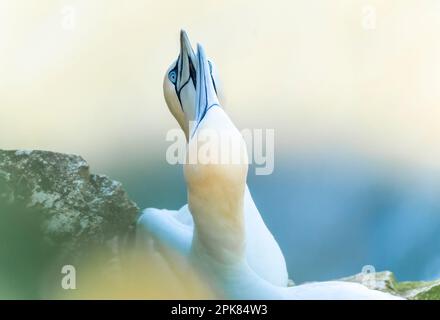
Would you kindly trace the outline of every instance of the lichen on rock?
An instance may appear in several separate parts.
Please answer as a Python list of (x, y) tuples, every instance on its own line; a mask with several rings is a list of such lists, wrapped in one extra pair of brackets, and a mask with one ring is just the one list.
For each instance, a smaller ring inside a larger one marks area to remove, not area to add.
[(64, 254), (75, 257), (80, 256), (85, 249), (106, 247), (108, 242), (115, 238), (122, 241), (132, 229), (139, 209), (135, 203), (130, 200), (120, 183), (112, 180), (105, 175), (91, 174), (87, 163), (81, 156), (44, 151), (6, 151), (0, 150), (0, 203), (4, 207), (8, 204), (14, 204), (14, 208), (21, 208), (25, 211), (30, 209), (39, 212), (41, 223), (41, 231), (46, 242), (52, 245), (61, 246)]

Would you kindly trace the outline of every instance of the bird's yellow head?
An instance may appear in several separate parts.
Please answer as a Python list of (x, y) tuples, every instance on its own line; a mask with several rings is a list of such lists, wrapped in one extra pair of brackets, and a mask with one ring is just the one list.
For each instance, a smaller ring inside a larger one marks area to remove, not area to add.
[[(176, 61), (171, 64), (165, 75), (163, 84), (164, 96), (169, 109), (178, 122), (188, 139), (190, 134), (190, 122), (197, 122), (196, 97), (197, 75), (198, 64), (197, 57), (192, 47), (186, 32), (181, 29), (180, 36), (180, 52)], [(210, 74), (217, 95), (222, 101), (222, 92), (217, 69), (212, 61), (208, 61), (210, 70)]]

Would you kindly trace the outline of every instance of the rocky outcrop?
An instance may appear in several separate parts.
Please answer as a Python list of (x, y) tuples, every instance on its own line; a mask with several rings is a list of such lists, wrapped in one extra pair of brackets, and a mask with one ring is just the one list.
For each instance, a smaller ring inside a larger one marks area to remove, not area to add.
[(398, 282), (392, 272), (388, 271), (382, 271), (384, 272), (370, 273), (372, 274), (361, 273), (348, 277), (339, 280), (361, 283), (372, 289), (383, 291), (408, 299), (415, 300), (440, 300), (440, 280), (424, 282), (425, 281), (405, 282)]
[(12, 210), (15, 215), (20, 216), (26, 211), (38, 216), (41, 232), (47, 245), (61, 247), (64, 255), (76, 258), (82, 255), (84, 249), (101, 248), (113, 250), (124, 242), (132, 229), (139, 209), (135, 203), (129, 199), (121, 184), (103, 175), (90, 173), (89, 166), (81, 156), (42, 151), (0, 151), (0, 203), (2, 207), (0, 215), (6, 214)]

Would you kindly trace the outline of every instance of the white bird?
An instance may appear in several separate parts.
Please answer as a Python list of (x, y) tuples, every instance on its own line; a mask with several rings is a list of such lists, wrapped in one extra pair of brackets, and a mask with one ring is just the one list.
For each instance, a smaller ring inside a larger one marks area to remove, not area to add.
[[(195, 223), (194, 233), (190, 254), (193, 263), (212, 280), (223, 297), (230, 299), (402, 299), (389, 294), (370, 289), (360, 284), (337, 281), (305, 284), (292, 287), (276, 286), (259, 276), (251, 267), (246, 257), (246, 216), (244, 210), (246, 190), (246, 180), (248, 167), (245, 143), (241, 135), (228, 116), (221, 107), (216, 95), (212, 78), (209, 72), (209, 64), (202, 46), (198, 45), (197, 59), (198, 58), (196, 101), (196, 123), (190, 127), (189, 152), (197, 152), (198, 146), (197, 139), (206, 130), (213, 130), (239, 144), (241, 148), (225, 150), (225, 146), (214, 140), (209, 142), (213, 148), (217, 148), (222, 152), (234, 152), (237, 159), (242, 159), (239, 163), (186, 164), (183, 169), (188, 189), (188, 204)], [(193, 143), (197, 145), (191, 149)]]
[[(186, 32), (182, 30), (180, 36), (180, 53), (176, 62), (172, 64), (166, 73), (164, 80), (164, 94), (167, 105), (183, 130), (188, 140), (190, 139), (190, 123), (202, 117), (202, 111), (196, 109), (196, 89), (198, 65), (196, 56), (192, 48)], [(264, 222), (258, 210), (246, 185), (245, 190), (244, 205), (246, 244), (246, 258), (249, 265), (259, 276), (275, 285), (282, 286), (287, 286), (288, 280), (288, 275), (284, 257), (278, 244)], [(188, 205), (184, 205), (179, 211), (150, 208), (145, 209), (137, 222), (138, 246), (147, 245), (152, 240), (162, 246), (166, 246), (185, 256), (189, 256), (194, 230), (193, 218), (189, 210)], [(208, 60), (209, 74), (216, 96), (223, 100), (221, 88), (217, 70), (214, 64)]]
[[(369, 289), (360, 284), (335, 281), (331, 282), (313, 283), (290, 287), (274, 284), (262, 277), (253, 267), (248, 257), (248, 231), (252, 231), (247, 226), (246, 199), (247, 192), (246, 182), (248, 166), (245, 142), (237, 129), (220, 105), (216, 92), (210, 66), (203, 48), (198, 44), (196, 73), (193, 81), (196, 85), (195, 100), (185, 98), (180, 100), (185, 116), (187, 111), (194, 110), (191, 119), (196, 121), (188, 123), (187, 132), (189, 153), (199, 151), (198, 139), (207, 131), (213, 131), (237, 143), (239, 148), (229, 149), (215, 140), (208, 141), (208, 146), (223, 152), (232, 152), (240, 161), (236, 163), (208, 163), (204, 164), (200, 162), (184, 165), (184, 174), (188, 192), (188, 210), (192, 217), (193, 223), (175, 218), (179, 213), (167, 213), (152, 212), (143, 215), (139, 222), (141, 226), (148, 225), (147, 230), (156, 229), (158, 238), (186, 253), (190, 262), (209, 278), (220, 297), (231, 299), (400, 299), (392, 295)], [(166, 221), (147, 217), (161, 214), (168, 217)], [(190, 237), (190, 242), (185, 242), (179, 240)], [(181, 97), (189, 94), (179, 90)], [(165, 234), (170, 230), (174, 230), (169, 234)], [(178, 84), (176, 88), (182, 89)]]

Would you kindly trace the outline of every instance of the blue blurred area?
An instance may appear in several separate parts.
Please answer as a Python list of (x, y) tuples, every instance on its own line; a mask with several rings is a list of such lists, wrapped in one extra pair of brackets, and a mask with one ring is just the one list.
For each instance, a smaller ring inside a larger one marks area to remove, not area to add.
[(440, 229), (440, 202), (438, 197), (440, 189), (439, 183), (432, 183), (432, 177), (410, 177), (399, 171), (393, 172), (355, 158), (340, 159), (316, 158), (312, 159), (292, 160), (278, 164), (277, 169), (271, 177), (251, 177), (250, 182), (257, 204), (281, 245), (287, 261), (290, 274), (297, 281), (323, 280), (336, 278), (360, 272), (363, 266), (369, 264), (375, 266), (376, 270), (393, 270), (399, 280), (424, 280), (436, 277), (440, 272), (439, 256), (440, 244), (438, 237)]
[[(399, 280), (429, 280), (440, 276), (440, 196), (440, 178), (432, 174), (406, 171), (401, 168), (371, 162), (359, 156), (312, 155), (293, 158), (276, 159), (275, 172), (268, 176), (256, 176), (250, 171), (248, 182), (255, 201), (264, 219), (278, 241), (286, 258), (290, 275), (296, 282), (333, 279), (361, 272), (363, 265), (372, 265), (378, 270), (392, 270)], [(181, 167), (169, 165), (162, 161), (154, 164), (132, 164), (129, 171), (126, 165), (110, 169), (111, 176), (122, 181), (129, 194), (141, 207), (178, 208), (186, 202), (186, 192)]]

